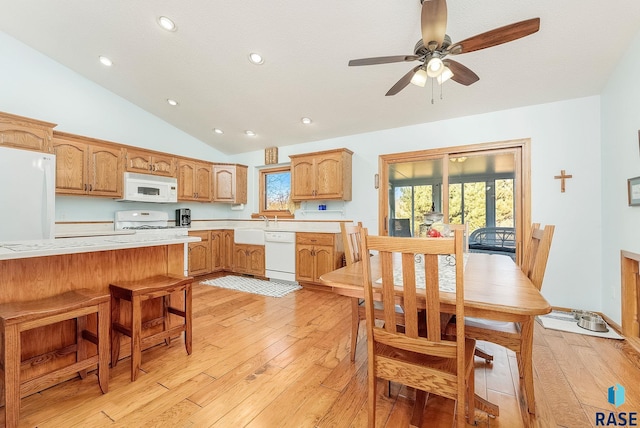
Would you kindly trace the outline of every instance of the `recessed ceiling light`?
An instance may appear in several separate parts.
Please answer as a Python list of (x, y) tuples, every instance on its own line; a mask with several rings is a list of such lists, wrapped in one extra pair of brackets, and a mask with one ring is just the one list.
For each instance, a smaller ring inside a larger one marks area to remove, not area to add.
[(250, 137), (256, 136), (255, 132), (250, 130), (246, 130), (245, 133), (248, 136), (252, 136)]
[(159, 25), (164, 29), (168, 31), (174, 31), (176, 30), (176, 26), (174, 22), (170, 19), (164, 16), (159, 16), (158, 21)]
[(249, 56), (249, 61), (256, 65), (260, 65), (264, 63), (264, 59), (260, 54), (256, 53), (250, 53)]
[(104, 56), (99, 56), (99, 61), (104, 65), (108, 67), (112, 66), (113, 63), (112, 62), (110, 59)]
[(179, 103), (175, 100), (171, 99), (167, 99), (167, 103), (172, 106), (177, 106), (178, 104)]
[(312, 119), (311, 119), (307, 117), (303, 117), (302, 119), (301, 117), (301, 121), (302, 123), (307, 125), (312, 123)]
[(223, 130), (222, 130), (218, 128), (214, 128), (213, 131), (214, 133), (218, 134), (222, 134), (224, 133)]

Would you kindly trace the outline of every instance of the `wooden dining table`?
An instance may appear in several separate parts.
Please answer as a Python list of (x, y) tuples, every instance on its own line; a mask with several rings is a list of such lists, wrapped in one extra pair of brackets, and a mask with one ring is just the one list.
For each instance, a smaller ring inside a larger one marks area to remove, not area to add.
[[(464, 268), (464, 291), (465, 315), (471, 317), (520, 323), (523, 340), (521, 348), (521, 356), (523, 368), (523, 387), (529, 413), (535, 413), (535, 404), (532, 361), (533, 333), (535, 316), (550, 313), (552, 308), (540, 292), (509, 256), (480, 253), (470, 253)], [(321, 284), (337, 294), (353, 297), (364, 298), (362, 262), (357, 262), (351, 265), (323, 274), (320, 278)], [(440, 291), (441, 313), (455, 314), (455, 293)], [(371, 268), (373, 281), (381, 277), (380, 258), (375, 254), (371, 259)], [(477, 396), (479, 407), (490, 413), (498, 411), (497, 406)]]

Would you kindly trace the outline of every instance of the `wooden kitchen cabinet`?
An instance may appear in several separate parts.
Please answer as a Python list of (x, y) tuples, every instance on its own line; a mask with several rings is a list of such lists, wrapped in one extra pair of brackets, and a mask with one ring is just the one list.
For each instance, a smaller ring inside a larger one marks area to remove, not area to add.
[(343, 252), (342, 241), (339, 234), (327, 233), (306, 233), (298, 232), (296, 235), (296, 280), (300, 282), (319, 283), (319, 277), (325, 273), (332, 271), (341, 267)]
[(221, 251), (221, 269), (227, 271), (233, 271), (233, 263), (234, 255), (233, 251), (234, 243), (234, 230), (230, 229), (228, 230), (222, 230), (222, 241), (220, 245)]
[(224, 240), (224, 230), (211, 230), (211, 257), (212, 261), (211, 270), (213, 272), (224, 270), (224, 259), (225, 255)]
[(89, 138), (70, 134), (55, 132), (53, 136), (53, 149), (56, 156), (56, 194), (103, 196), (117, 198), (122, 198), (123, 158), (122, 150), (119, 146)]
[(261, 245), (239, 244), (235, 243), (233, 247), (233, 257), (234, 271), (238, 273), (254, 275), (264, 277), (265, 275), (265, 247)]
[(211, 193), (212, 171), (211, 164), (180, 159), (178, 162), (178, 201), (190, 201), (211, 202)]
[(189, 259), (188, 267), (189, 275), (194, 276), (206, 274), (212, 272), (212, 248), (211, 231), (195, 231), (189, 232), (189, 236), (201, 237), (201, 242), (192, 242), (188, 244), (188, 261)]
[(213, 202), (224, 202), (238, 204), (243, 203), (247, 203), (247, 166), (241, 165), (213, 164)]
[(53, 134), (53, 128), (57, 125), (50, 123), (36, 120), (6, 113), (0, 113), (0, 147), (9, 147), (37, 151), (51, 153), (53, 152), (52, 142)]
[(352, 200), (352, 151), (344, 148), (333, 150), (297, 155), (290, 155), (291, 161), (291, 200)]
[(155, 175), (172, 177), (176, 177), (175, 158), (169, 155), (155, 152), (140, 150), (133, 150), (127, 149), (125, 157), (126, 161), (126, 171), (131, 172)]

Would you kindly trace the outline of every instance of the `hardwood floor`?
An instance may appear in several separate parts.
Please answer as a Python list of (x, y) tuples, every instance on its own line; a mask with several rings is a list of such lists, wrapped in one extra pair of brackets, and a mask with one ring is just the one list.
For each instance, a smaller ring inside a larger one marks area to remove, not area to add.
[[(111, 372), (109, 393), (101, 395), (94, 372), (83, 380), (75, 379), (23, 399), (21, 409), (21, 427), (85, 427), (363, 427), (367, 425), (366, 394), (366, 338), (359, 339), (355, 363), (349, 362), (350, 302), (346, 297), (305, 289), (276, 299), (194, 284), (194, 315), (193, 354), (187, 357), (182, 340), (174, 340), (169, 347), (157, 346), (142, 353), (142, 374), (131, 384), (129, 358), (122, 360)], [(523, 418), (515, 355), (498, 346), (482, 342), (478, 345), (496, 357), (492, 365), (476, 358), (476, 392), (500, 406), (500, 417), (493, 419), (478, 411), (475, 419), (480, 427), (595, 427), (595, 412), (615, 412), (617, 408), (607, 403), (607, 387), (620, 382), (626, 389), (626, 402), (617, 411), (640, 411), (640, 358), (623, 342), (545, 330), (536, 324), (534, 362), (537, 416)], [(393, 427), (407, 426), (413, 406), (413, 392), (394, 384), (389, 398), (381, 381), (378, 395), (377, 426)], [(455, 405), (452, 401), (431, 396), (426, 407), (424, 427), (451, 427)], [(359, 335), (366, 335), (362, 324)]]

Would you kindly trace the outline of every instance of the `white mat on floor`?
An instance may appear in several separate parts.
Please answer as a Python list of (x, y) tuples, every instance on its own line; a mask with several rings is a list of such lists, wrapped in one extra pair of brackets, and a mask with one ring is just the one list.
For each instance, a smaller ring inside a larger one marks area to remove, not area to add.
[(267, 281), (258, 279), (239, 276), (231, 275), (204, 281), (201, 282), (202, 284), (240, 291), (249, 293), (258, 294), (271, 297), (282, 297), (292, 292), (302, 288), (300, 285), (294, 282), (276, 281), (271, 280)]
[(618, 334), (608, 325), (609, 332), (596, 332), (581, 328), (577, 324), (577, 322), (572, 314), (568, 312), (556, 311), (552, 311), (551, 313), (537, 317), (538, 320), (545, 328), (599, 337), (623, 340), (625, 338)]

